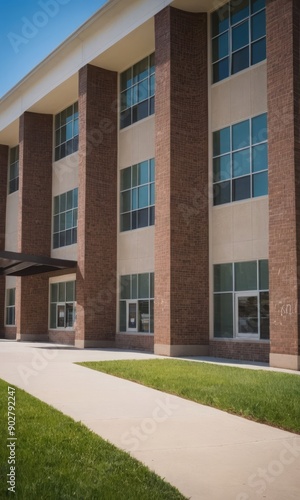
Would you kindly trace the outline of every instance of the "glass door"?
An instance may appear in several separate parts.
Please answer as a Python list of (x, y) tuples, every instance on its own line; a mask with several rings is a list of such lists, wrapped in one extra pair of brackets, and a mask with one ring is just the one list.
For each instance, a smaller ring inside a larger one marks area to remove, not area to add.
[(127, 303), (127, 331), (137, 331), (138, 323), (138, 302), (136, 301), (128, 300)]
[(258, 338), (259, 334), (259, 303), (258, 294), (253, 292), (245, 292), (241, 293), (236, 293), (236, 336), (239, 337)]

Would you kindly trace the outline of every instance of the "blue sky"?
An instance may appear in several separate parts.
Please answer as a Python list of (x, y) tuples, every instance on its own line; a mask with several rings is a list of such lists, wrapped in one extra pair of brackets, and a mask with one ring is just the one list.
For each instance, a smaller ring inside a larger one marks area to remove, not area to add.
[(8, 91), (72, 33), (99, 9), (108, 0), (0, 0), (0, 59), (1, 63), (0, 80), (0, 98)]

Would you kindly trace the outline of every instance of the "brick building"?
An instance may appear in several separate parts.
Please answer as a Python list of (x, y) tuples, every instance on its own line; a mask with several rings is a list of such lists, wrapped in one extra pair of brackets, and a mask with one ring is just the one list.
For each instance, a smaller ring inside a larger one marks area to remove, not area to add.
[(173, 0), (111, 0), (0, 101), (0, 329), (2, 337), (23, 340), (48, 340), (83, 347), (110, 347), (142, 349), (165, 355), (210, 355), (235, 359), (267, 361), (273, 366), (300, 369), (298, 258), (300, 254), (300, 202), (296, 194), (299, 187), (300, 123), (300, 45), (299, 41), (300, 5), (296, 0)]

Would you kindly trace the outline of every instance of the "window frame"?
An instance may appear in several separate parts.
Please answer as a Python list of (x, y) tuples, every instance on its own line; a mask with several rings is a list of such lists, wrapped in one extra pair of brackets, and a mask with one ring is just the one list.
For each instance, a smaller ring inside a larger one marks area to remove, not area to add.
[[(76, 101), (55, 115), (53, 120), (54, 124), (54, 163), (78, 151), (79, 137), (79, 118), (78, 101)], [(69, 128), (73, 129), (69, 138), (67, 137), (67, 133)], [(63, 141), (62, 138), (63, 130), (65, 130), (66, 137)], [(72, 113), (67, 116), (68, 110), (72, 109)], [(58, 141), (58, 134), (60, 138)]]
[[(59, 195), (53, 196), (52, 223), (52, 249), (54, 250), (77, 244), (78, 213), (78, 188), (73, 189)], [(72, 219), (72, 226), (67, 228), (67, 215), (71, 212)], [(68, 195), (71, 196), (70, 193), (72, 193), (72, 206), (68, 208)], [(62, 198), (65, 197), (65, 209), (61, 211)], [(67, 236), (69, 237), (68, 231), (72, 231), (70, 232), (71, 238), (70, 243), (67, 242)], [(64, 221), (65, 227), (61, 230), (61, 223), (63, 226), (63, 215), (65, 222)], [(56, 212), (56, 203), (58, 203), (59, 208)], [(64, 245), (60, 242), (63, 241), (63, 235), (65, 240)], [(58, 230), (56, 230), (57, 224), (58, 220)], [(58, 239), (58, 244), (56, 243), (56, 239)]]
[[(154, 323), (155, 319), (154, 312), (154, 272), (147, 273), (143, 273), (127, 275), (121, 275), (119, 278), (120, 287), (119, 288), (119, 332), (123, 334), (129, 333), (127, 334), (133, 333), (141, 335), (154, 335)], [(136, 311), (137, 315), (137, 324), (135, 328), (128, 328), (128, 312), (129, 304), (133, 304), (133, 303), (137, 305)], [(140, 277), (148, 275), (148, 294), (147, 298), (140, 288), (139, 282), (143, 279)], [(141, 308), (143, 303), (147, 303), (148, 309), (148, 313), (142, 312)], [(139, 326), (148, 321), (148, 331), (142, 330)], [(125, 317), (122, 318), (122, 310), (125, 311)], [(125, 329), (123, 329), (122, 324), (125, 324)], [(127, 281), (127, 286), (123, 283)], [(142, 317), (146, 314), (147, 318)]]
[[(212, 178), (213, 200), (213, 207), (217, 206), (257, 198), (268, 195), (268, 182), (269, 178), (268, 173), (268, 115), (266, 112), (229, 125), (212, 133)], [(249, 143), (245, 145), (240, 144), (239, 147), (234, 147), (233, 132), (234, 128), (248, 122), (249, 138)], [(229, 130), (229, 150), (215, 154), (215, 135)], [(240, 154), (242, 155), (249, 152), (249, 172), (243, 173), (239, 175), (235, 175), (234, 170), (236, 164), (234, 158)], [(215, 181), (215, 164), (219, 161), (221, 166), (221, 160), (228, 158), (229, 163), (228, 168), (228, 175), (225, 179), (220, 178)], [(255, 170), (254, 162), (255, 160), (255, 153), (262, 145), (266, 151), (266, 167), (259, 170)], [(254, 182), (262, 174), (267, 177), (267, 193), (254, 195)], [(246, 180), (249, 179), (249, 196), (236, 197), (234, 189), (242, 179)], [(257, 138), (253, 132), (254, 121), (263, 117), (266, 122), (266, 128), (261, 128)], [(225, 201), (218, 197), (219, 191), (229, 187), (229, 201), (228, 198), (228, 193)]]
[[(17, 145), (9, 149), (9, 156), (8, 175), (8, 195), (12, 194), (17, 191), (19, 190), (19, 145)], [(11, 173), (14, 168), (18, 169), (17, 170), (17, 175), (11, 178)], [(13, 153), (14, 154), (16, 158), (13, 162), (11, 158)]]
[[(252, 37), (253, 18), (263, 13), (263, 11), (266, 15), (266, 2), (264, 2), (264, 6), (253, 12), (252, 11), (252, 0), (248, 0), (248, 14), (240, 19), (234, 22), (231, 17), (231, 3), (230, 1), (214, 11), (210, 16), (211, 26), (211, 64), (212, 84), (219, 83), (225, 79), (235, 75), (242, 71), (262, 62), (266, 60), (266, 53), (264, 57), (256, 62), (252, 62), (253, 54), (253, 46), (258, 43), (264, 41), (265, 49), (266, 50), (266, 23), (265, 26), (264, 35), (262, 35), (257, 38)], [(233, 47), (233, 31), (247, 22), (248, 24), (248, 42), (234, 50)], [(225, 9), (228, 9), (228, 27), (214, 35), (213, 24), (213, 16), (219, 12), (223, 14)], [(228, 50), (227, 55), (214, 60), (214, 42), (226, 34), (228, 37)], [(248, 56), (248, 64), (237, 71), (233, 71), (233, 60), (235, 55), (246, 49), (248, 48), (247, 54)], [(221, 62), (228, 60), (226, 76), (219, 78), (215, 78), (215, 69)]]
[[(76, 280), (73, 278), (69, 280), (57, 281), (49, 283), (49, 305), (48, 326), (49, 330), (60, 331), (62, 330), (67, 331), (75, 331), (76, 313), (76, 308), (77, 304), (76, 297)], [(73, 300), (67, 300), (67, 296), (66, 285), (70, 283), (74, 284), (73, 285)], [(67, 325), (67, 320), (68, 316), (67, 311), (69, 305), (72, 305), (72, 314), (73, 318), (71, 327)], [(58, 312), (59, 308), (63, 308), (63, 312), (64, 326), (58, 326)], [(64, 284), (64, 294), (65, 300), (59, 300), (59, 286)], [(56, 296), (58, 300), (54, 301), (52, 299), (52, 286), (58, 286), (57, 292)], [(52, 306), (55, 306), (55, 320), (56, 325), (54, 328), (52, 321), (52, 313), (54, 309)]]
[[(15, 327), (16, 325), (16, 287), (6, 288), (5, 299), (5, 326), (8, 327)], [(12, 318), (13, 322), (9, 322), (8, 320), (10, 311), (12, 311)], [(13, 303), (10, 303), (10, 294), (13, 290)]]

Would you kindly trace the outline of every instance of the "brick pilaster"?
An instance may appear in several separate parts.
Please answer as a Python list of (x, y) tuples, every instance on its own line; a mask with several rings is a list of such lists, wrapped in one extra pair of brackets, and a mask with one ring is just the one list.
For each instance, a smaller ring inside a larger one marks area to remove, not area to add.
[[(0, 145), (0, 250), (5, 250), (5, 228), (6, 212), (7, 190), (7, 183), (8, 161), (8, 154), (9, 150), (8, 146)], [(0, 275), (0, 337), (4, 337), (4, 318), (5, 296), (5, 277)]]
[(77, 291), (77, 320), (75, 344), (80, 347), (92, 347), (113, 345), (116, 331), (116, 290), (117, 286), (116, 275), (117, 249), (117, 94), (117, 73), (88, 65), (79, 70), (79, 199)]
[(208, 294), (208, 120), (207, 45), (207, 15), (189, 13), (168, 7), (155, 16), (156, 96), (156, 199), (155, 254), (155, 353), (171, 355), (208, 353), (209, 331)]
[[(52, 180), (52, 153), (53, 131), (53, 115), (39, 114), (26, 112), (20, 117), (19, 146), (19, 208), (18, 231), (18, 251), (35, 255), (50, 256), (51, 248)], [(27, 340), (47, 339), (48, 331), (48, 277), (44, 275), (36, 276), (17, 278), (16, 301), (16, 312), (17, 338)]]
[(268, 0), (267, 5), (267, 64), (268, 100), (269, 158), (269, 241), (270, 294), (270, 334), (271, 344), (270, 365), (298, 369), (300, 365), (299, 309), (300, 229), (300, 116), (299, 112), (300, 102), (300, 4), (295, 0)]

